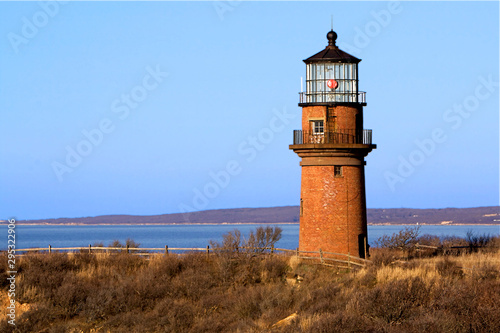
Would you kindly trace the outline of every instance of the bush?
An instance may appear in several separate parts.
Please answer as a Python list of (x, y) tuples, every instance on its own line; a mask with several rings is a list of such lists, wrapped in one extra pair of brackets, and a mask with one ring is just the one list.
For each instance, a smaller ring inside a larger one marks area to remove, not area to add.
[(290, 268), (285, 257), (279, 256), (271, 256), (264, 259), (261, 263), (261, 269), (260, 269), (263, 282), (279, 282), (284, 281), (286, 275)]
[(426, 306), (428, 299), (428, 289), (419, 277), (415, 278), (392, 281), (385, 284), (378, 285), (374, 288), (359, 295), (358, 307), (358, 311), (365, 314), (369, 317), (380, 319), (386, 323), (391, 325), (396, 324), (400, 324), (409, 319), (412, 315), (419, 314), (415, 309)]
[(483, 247), (487, 247), (490, 243), (491, 244), (494, 239), (494, 237), (488, 234), (480, 235), (475, 234), (472, 230), (468, 230), (466, 234), (465, 240), (467, 243), (471, 252), (477, 252), (479, 248)]
[(388, 265), (395, 261), (399, 256), (400, 252), (393, 249), (385, 248), (372, 248), (370, 252), (370, 261), (371, 259), (373, 265), (378, 266), (383, 266)]
[(448, 258), (449, 257), (444, 257), (444, 258), (437, 262), (436, 264), (436, 268), (439, 274), (443, 276), (454, 277), (462, 277), (463, 275), (462, 269), (453, 261)]
[[(17, 273), (22, 273), (20, 280), (22, 281), (23, 288), (19, 288), (17, 295), (20, 302), (38, 302), (43, 298), (53, 298), (55, 292), (61, 285), (67, 275), (79, 267), (66, 254), (60, 253), (53, 253), (49, 255), (45, 254), (37, 254), (24, 257), (20, 260), (20, 266)], [(43, 292), (36, 295), (29, 293), (33, 287)]]
[(210, 241), (210, 245), (218, 255), (233, 256), (239, 254), (251, 254), (262, 253), (274, 246), (281, 238), (282, 229), (279, 227), (273, 227), (268, 226), (264, 227), (257, 227), (254, 233), (252, 230), (247, 240), (243, 239), (240, 231), (236, 229), (223, 235), (223, 239), (222, 243), (214, 241)]
[[(404, 265), (388, 265), (401, 250), (376, 247), (372, 252), (375, 264), (354, 272), (320, 265), (314, 261), (302, 262), (294, 257), (293, 271), (290, 267), (291, 256), (249, 253), (206, 256), (194, 253), (143, 258), (126, 253), (98, 254), (35, 254), (21, 257), (18, 266), (18, 292), (19, 310), (15, 332), (70, 332), (80, 331), (141, 332), (417, 332), (500, 332), (500, 284), (499, 253), (474, 253), (460, 256), (414, 260)], [(4, 317), (0, 321), (0, 332), (12, 330)], [(286, 281), (286, 275), (303, 277), (301, 284)], [(296, 318), (276, 326), (275, 324), (295, 313)]]
[(407, 251), (416, 244), (419, 234), (420, 226), (415, 226), (411, 227), (406, 227), (397, 233), (391, 236), (385, 235), (379, 238), (375, 241), (375, 245), (378, 247), (393, 249), (399, 249), (405, 251)]

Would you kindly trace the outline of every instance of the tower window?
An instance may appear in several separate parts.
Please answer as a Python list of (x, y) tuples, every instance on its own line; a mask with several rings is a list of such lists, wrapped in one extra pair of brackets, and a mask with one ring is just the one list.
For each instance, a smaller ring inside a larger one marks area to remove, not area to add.
[(313, 123), (312, 124), (313, 134), (323, 134), (324, 132), (324, 121), (322, 120), (316, 120), (311, 122)]
[(343, 173), (342, 166), (334, 166), (334, 176), (337, 177), (341, 177), (343, 176), (342, 171)]

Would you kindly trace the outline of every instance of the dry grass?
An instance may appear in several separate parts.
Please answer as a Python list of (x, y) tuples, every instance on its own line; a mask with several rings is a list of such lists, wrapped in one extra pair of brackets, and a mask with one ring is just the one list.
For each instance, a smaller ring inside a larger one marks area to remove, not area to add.
[(453, 272), (458, 275), (465, 275), (471, 277), (477, 277), (486, 273), (497, 274), (500, 267), (500, 251), (495, 252), (477, 252), (469, 254), (464, 253), (458, 256), (443, 256), (421, 259), (414, 259), (409, 263), (399, 262), (399, 265), (383, 266), (377, 270), (377, 281), (380, 283), (399, 279), (419, 277), (425, 281), (430, 282), (445, 275), (445, 270), (452, 274)]
[(456, 260), (458, 265), (464, 267), (472, 269), (476, 268), (480, 268), (484, 266), (493, 266), (500, 267), (500, 249), (495, 252), (491, 251), (492, 252), (484, 252), (468, 254), (463, 254), (453, 258)]
[[(380, 260), (374, 260), (374, 264), (355, 272), (322, 266), (310, 261), (302, 262), (294, 257), (275, 255), (211, 256), (209, 260), (204, 254), (157, 256), (147, 259), (125, 254), (57, 254), (31, 255), (20, 258), (18, 266), (18, 301), (24, 312), (19, 312), (15, 332), (177, 332), (395, 332), (499, 332), (500, 326), (500, 251), (415, 259), (405, 262), (397, 260), (398, 253), (379, 251)], [(0, 331), (9, 333), (12, 329), (2, 317)], [(2, 257), (0, 275), (4, 275), (6, 259)], [(297, 283), (296, 276), (303, 278), (303, 282)], [(8, 288), (3, 283), (2, 294)]]
[(431, 283), (437, 278), (439, 278), (439, 274), (434, 267), (426, 265), (419, 265), (414, 267), (408, 268), (396, 266), (388, 266), (382, 267), (377, 270), (376, 278), (378, 283), (385, 283), (397, 280), (419, 278), (426, 283)]

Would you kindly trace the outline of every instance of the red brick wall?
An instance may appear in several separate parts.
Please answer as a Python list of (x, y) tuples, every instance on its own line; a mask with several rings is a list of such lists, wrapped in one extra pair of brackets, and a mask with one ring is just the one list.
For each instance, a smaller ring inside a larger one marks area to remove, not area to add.
[[(363, 155), (359, 156), (361, 166), (342, 165), (342, 154), (343, 150), (339, 149), (335, 163), (342, 167), (342, 177), (335, 177), (334, 172), (335, 165), (303, 165), (302, 170), (301, 188), (302, 212), (300, 219), (299, 249), (303, 251), (318, 251), (342, 253), (361, 257), (365, 257), (364, 238), (367, 234), (365, 188)], [(326, 121), (326, 130), (333, 130), (333, 126), (339, 131), (346, 129), (352, 130), (359, 126), (363, 127), (362, 114), (362, 106), (353, 105), (349, 106), (334, 106), (328, 117), (326, 106), (307, 106), (302, 109), (302, 126), (304, 131), (310, 131), (310, 119), (322, 119)], [(346, 162), (353, 156), (346, 153)], [(309, 156), (309, 161), (314, 163), (314, 158)]]
[(324, 252), (349, 253), (355, 256), (364, 257), (363, 237), (367, 234), (365, 189), (364, 178), (364, 166), (342, 166), (343, 177), (334, 177), (334, 166), (302, 166), (301, 196), (303, 208), (300, 220), (299, 249), (305, 251), (317, 251), (321, 248)]
[(335, 118), (330, 118), (327, 120), (326, 112), (327, 108), (326, 106), (308, 106), (302, 108), (302, 128), (305, 132), (310, 130), (309, 120), (316, 119), (320, 118), (327, 121), (328, 130), (334, 130), (333, 122), (335, 122), (335, 130), (350, 129), (356, 129), (356, 115), (361, 118), (359, 121), (362, 127), (362, 109), (363, 108), (354, 106), (334, 106), (334, 112)]
[(310, 131), (310, 127), (309, 123), (310, 119), (318, 119), (318, 118), (322, 119), (326, 121), (326, 107), (324, 106), (310, 106), (308, 107), (304, 107), (302, 110), (302, 130), (306, 131)]

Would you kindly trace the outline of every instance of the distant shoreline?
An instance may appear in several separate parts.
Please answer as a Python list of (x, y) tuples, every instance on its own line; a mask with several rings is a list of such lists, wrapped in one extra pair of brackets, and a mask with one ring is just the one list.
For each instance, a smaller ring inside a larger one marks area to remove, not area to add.
[[(155, 215), (105, 215), (70, 218), (28, 219), (16, 219), (16, 224), (21, 225), (140, 225), (232, 225), (259, 224), (265, 225), (298, 224), (300, 220), (300, 206), (283, 206), (281, 207), (224, 209), (210, 210), (186, 213), (179, 213)], [(490, 206), (489, 207), (459, 208), (427, 209), (394, 208), (386, 209), (367, 209), (367, 219), (368, 225), (487, 225), (500, 225), (500, 206)], [(5, 220), (0, 220), (0, 225), (9, 223)]]
[[(273, 222), (269, 223), (253, 222), (239, 222), (217, 223), (98, 223), (94, 224), (82, 223), (27, 223), (17, 222), (16, 225), (37, 226), (142, 226), (140, 225), (149, 226), (167, 226), (171, 225), (180, 226), (207, 225), (299, 225), (299, 222)], [(470, 223), (453, 223), (449, 224), (427, 223), (411, 224), (407, 223), (401, 224), (397, 223), (393, 224), (389, 223), (368, 223), (367, 226), (418, 226), (416, 225), (425, 226), (500, 226), (500, 224)], [(0, 225), (7, 225), (7, 223), (0, 223)]]

